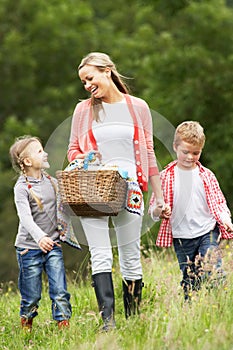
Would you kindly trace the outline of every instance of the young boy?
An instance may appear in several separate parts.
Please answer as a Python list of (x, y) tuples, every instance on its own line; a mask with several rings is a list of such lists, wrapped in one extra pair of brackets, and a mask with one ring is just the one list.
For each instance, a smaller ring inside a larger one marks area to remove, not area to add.
[[(230, 211), (227, 206), (226, 201), (215, 176), (210, 170), (202, 166), (199, 160), (205, 141), (205, 135), (202, 127), (198, 122), (192, 121), (185, 121), (178, 126), (175, 132), (173, 147), (178, 159), (169, 164), (161, 173), (161, 182), (164, 194), (165, 203), (168, 205), (162, 216), (162, 220), (156, 243), (159, 247), (169, 247), (173, 244), (180, 268), (183, 274), (183, 279), (181, 283), (184, 289), (185, 299), (189, 299), (190, 291), (199, 289), (201, 280), (206, 276), (211, 274), (209, 263), (207, 267), (207, 256), (212, 264), (212, 270), (221, 272), (221, 258), (219, 255), (218, 246), (221, 238), (226, 239), (233, 239), (233, 228)], [(152, 217), (155, 221), (159, 220), (154, 209), (154, 194), (152, 194), (149, 211)]]

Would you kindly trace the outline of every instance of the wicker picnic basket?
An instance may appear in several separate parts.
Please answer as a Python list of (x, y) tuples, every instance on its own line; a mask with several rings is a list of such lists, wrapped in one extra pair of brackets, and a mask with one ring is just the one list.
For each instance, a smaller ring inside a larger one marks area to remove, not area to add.
[(125, 206), (125, 202), (127, 190), (127, 182), (121, 176), (117, 170), (81, 170), (75, 169), (70, 171), (57, 171), (56, 176), (58, 180), (58, 183), (62, 204), (70, 208), (71, 214), (81, 216), (116, 216)]

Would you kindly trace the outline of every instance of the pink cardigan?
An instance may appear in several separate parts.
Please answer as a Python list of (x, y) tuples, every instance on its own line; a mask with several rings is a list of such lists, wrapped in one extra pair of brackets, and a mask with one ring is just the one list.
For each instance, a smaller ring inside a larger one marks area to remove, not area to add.
[[(148, 106), (146, 102), (139, 98), (125, 94), (126, 101), (134, 123), (134, 148), (138, 183), (143, 191), (148, 191), (148, 180), (150, 176), (159, 174), (155, 155), (153, 147), (153, 138), (152, 117)], [(79, 154), (83, 154), (93, 150), (97, 150), (97, 144), (92, 131), (92, 120), (93, 122), (92, 112), (91, 99), (87, 99), (77, 104), (74, 111), (72, 121), (70, 139), (67, 156), (69, 161), (74, 160)]]

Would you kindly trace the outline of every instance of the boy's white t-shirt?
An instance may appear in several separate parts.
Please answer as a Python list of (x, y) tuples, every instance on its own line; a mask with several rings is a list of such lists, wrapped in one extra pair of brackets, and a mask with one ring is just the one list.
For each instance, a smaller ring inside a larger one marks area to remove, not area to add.
[(197, 167), (191, 170), (185, 170), (181, 169), (177, 166), (175, 166), (175, 177), (174, 188), (173, 207), (171, 219), (172, 232), (173, 238), (183, 238), (188, 239), (198, 237), (211, 231), (216, 226), (216, 221), (213, 215), (211, 214), (207, 204), (203, 183), (199, 175), (199, 168)]
[(137, 179), (136, 174), (136, 167), (134, 149), (133, 145), (134, 129), (133, 120), (131, 116), (125, 98), (122, 101), (110, 104), (108, 103), (102, 102), (103, 110), (99, 111), (100, 122), (93, 121), (92, 126), (92, 131), (97, 143), (98, 149), (102, 156), (102, 162), (104, 165), (117, 166), (123, 170), (128, 171), (128, 175), (130, 178)]

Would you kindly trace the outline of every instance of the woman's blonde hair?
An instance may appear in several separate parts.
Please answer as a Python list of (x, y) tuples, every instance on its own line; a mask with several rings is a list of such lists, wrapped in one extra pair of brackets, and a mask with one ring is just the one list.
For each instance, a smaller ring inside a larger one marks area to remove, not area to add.
[[(78, 67), (78, 71), (86, 65), (96, 66), (95, 67), (100, 71), (104, 71), (108, 67), (111, 71), (111, 77), (113, 82), (116, 86), (120, 92), (127, 94), (129, 93), (129, 89), (124, 81), (125, 77), (119, 73), (118, 72), (115, 65), (107, 54), (99, 52), (92, 52), (83, 58), (79, 66)], [(98, 116), (98, 112), (102, 105), (101, 100), (96, 98), (93, 95), (91, 98), (91, 103), (94, 110), (94, 119), (98, 121), (99, 120)]]
[(203, 127), (201, 126), (199, 122), (195, 121), (186, 121), (182, 123), (176, 128), (176, 129), (174, 137), (174, 143), (177, 147), (179, 145), (181, 141), (183, 141), (196, 146), (203, 148), (205, 143), (205, 136)]
[[(26, 172), (24, 161), (25, 158), (29, 156), (28, 152), (27, 154), (27, 149), (30, 144), (34, 142), (38, 142), (42, 144), (40, 139), (37, 137), (28, 135), (24, 135), (17, 138), (16, 138), (14, 143), (10, 148), (9, 153), (13, 169), (18, 173), (24, 176), (29, 190), (32, 197), (36, 202), (38, 206), (41, 211), (43, 209), (43, 205), (40, 198), (36, 195), (32, 189), (32, 186), (29, 181)], [(57, 189), (55, 184), (52, 180), (49, 174), (47, 174), (43, 169), (42, 172), (47, 178), (49, 178), (55, 191), (57, 193)]]

